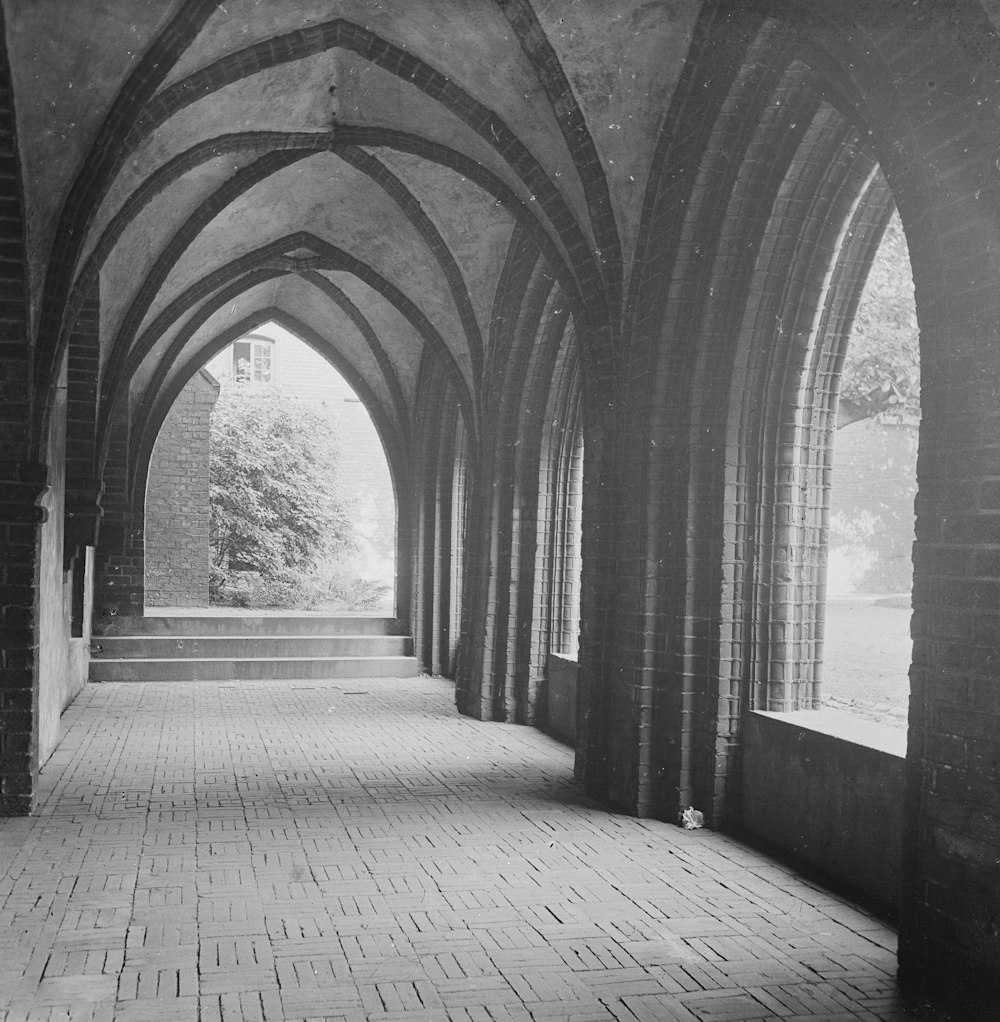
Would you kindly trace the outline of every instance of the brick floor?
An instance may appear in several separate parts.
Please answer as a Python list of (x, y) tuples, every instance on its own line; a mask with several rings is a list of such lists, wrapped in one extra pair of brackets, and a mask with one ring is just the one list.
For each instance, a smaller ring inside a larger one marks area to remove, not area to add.
[(895, 994), (894, 933), (870, 916), (784, 867), (722, 835), (614, 815), (583, 797), (572, 779), (572, 752), (533, 729), (472, 721), (456, 715), (448, 682), (421, 678), (330, 682), (105, 684), (89, 686), (65, 715), (66, 736), (42, 774), (42, 806), (34, 818), (0, 820), (0, 1020), (232, 1022), (236, 1020), (450, 1020), (468, 1022), (814, 1020), (886, 1020), (909, 1018)]

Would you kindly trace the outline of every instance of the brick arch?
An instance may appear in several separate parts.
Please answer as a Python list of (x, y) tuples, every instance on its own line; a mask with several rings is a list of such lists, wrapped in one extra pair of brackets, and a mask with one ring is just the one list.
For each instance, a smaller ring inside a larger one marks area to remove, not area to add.
[[(723, 220), (714, 226), (696, 209), (703, 244), (730, 237), (710, 253), (698, 275), (703, 305), (686, 330), (700, 341), (691, 381), (683, 387), (698, 396), (690, 412), (691, 451), (702, 451), (689, 467), (688, 515), (695, 524), (693, 544), (690, 531), (684, 556), (697, 566), (683, 595), (687, 633), (701, 637), (688, 661), (673, 665), (697, 693), (707, 682), (702, 725), (694, 727), (688, 750), (672, 771), (690, 777), (690, 794), (722, 818), (727, 797), (720, 785), (720, 760), (736, 761), (740, 716), (747, 706), (783, 709), (818, 706), (825, 557), (826, 488), (839, 368), (867, 265), (893, 201), (885, 180), (876, 175), (876, 155), (886, 157), (886, 179), (896, 186), (901, 207), (909, 202), (907, 175), (917, 167), (923, 139), (900, 139), (901, 112), (895, 94), (879, 96), (894, 81), (888, 70), (861, 59), (852, 75), (849, 48), (828, 44), (824, 61), (809, 60), (807, 75), (793, 59), (772, 93), (782, 101), (778, 117), (769, 99), (746, 153), (767, 152), (781, 180), (777, 189), (762, 179), (754, 166), (740, 163)], [(756, 41), (777, 42), (785, 56), (798, 56), (797, 37), (787, 26), (767, 26)], [(815, 109), (793, 155), (781, 155), (791, 121)], [(727, 131), (715, 151), (742, 152)], [(723, 518), (715, 520), (693, 509), (722, 508)], [(867, 238), (866, 249), (844, 241), (852, 233)], [(734, 409), (725, 426), (714, 410)], [(744, 65), (756, 72), (759, 50)], [(682, 395), (675, 373), (674, 400)]]
[(157, 168), (132, 192), (106, 224), (75, 279), (67, 300), (65, 321), (74, 319), (87, 292), (97, 278), (102, 266), (129, 225), (149, 203), (186, 173), (216, 159), (221, 155), (248, 151), (261, 154), (281, 150), (312, 150), (316, 152), (328, 150), (332, 143), (332, 133), (272, 132), (233, 133), (208, 139), (176, 155)]
[[(661, 234), (640, 239), (640, 288), (632, 299), (637, 322), (629, 383), (629, 399), (650, 410), (640, 423), (627, 425), (631, 442), (622, 453), (623, 475), (642, 516), (631, 532), (648, 563), (659, 568), (644, 573), (630, 599), (637, 623), (614, 639), (632, 652), (627, 670), (631, 686), (647, 693), (641, 700), (640, 748), (633, 771), (614, 783), (636, 788), (639, 812), (674, 820), (679, 809), (694, 802), (712, 814), (716, 787), (698, 778), (695, 764), (713, 763), (704, 747), (709, 740), (729, 748), (716, 717), (722, 683), (713, 664), (719, 660), (718, 529), (714, 522), (720, 486), (718, 463), (725, 445), (712, 441), (713, 418), (724, 415), (728, 400), (726, 347), (737, 335), (748, 283), (770, 202), (783, 179), (786, 165), (822, 100), (806, 84), (809, 72), (794, 64), (787, 33), (743, 13), (725, 29), (722, 71), (717, 81), (697, 68), (689, 88), (704, 91), (716, 118), (701, 116), (689, 126), (665, 121), (671, 133), (696, 132), (697, 148), (660, 152), (665, 164), (652, 174), (650, 220), (662, 223)], [(594, 711), (597, 748), (607, 740), (599, 722), (619, 714), (617, 693), (609, 693)], [(702, 41), (711, 48), (721, 30), (712, 22)], [(672, 220), (661, 202), (682, 209), (683, 217)], [(768, 160), (743, 161), (749, 152), (768, 153)], [(730, 227), (744, 218), (751, 230)], [(740, 42), (750, 53), (745, 67)]]
[[(795, 61), (789, 34), (747, 17), (743, 37), (727, 25), (720, 84), (695, 72), (689, 88), (706, 91), (715, 107), (715, 119), (689, 109), (686, 91), (676, 101), (693, 117), (690, 125), (665, 119), (673, 138), (696, 138), (697, 147), (658, 150), (666, 165), (652, 174), (645, 213), (661, 230), (639, 239), (637, 286), (630, 303), (633, 325), (621, 447), (610, 486), (626, 493), (639, 512), (620, 537), (659, 570), (643, 571), (637, 584), (611, 583), (624, 591), (596, 595), (619, 608), (602, 616), (614, 624), (612, 665), (600, 669), (618, 671), (623, 684), (596, 689), (584, 771), (591, 789), (629, 798), (639, 813), (674, 819), (679, 809), (695, 800), (707, 807), (715, 801), (715, 779), (702, 792), (695, 764), (716, 763), (701, 745), (717, 732), (717, 674), (719, 573), (715, 516), (724, 443), (712, 440), (729, 401), (727, 346), (738, 335), (750, 278), (772, 201), (822, 99), (812, 86), (810, 69)], [(603, 722), (633, 714), (629, 707), (638, 698), (637, 752), (613, 759), (602, 750), (612, 738)], [(719, 28), (713, 23), (702, 39), (711, 48)], [(750, 52), (749, 66), (743, 67), (737, 40)]]
[[(147, 101), (153, 95), (183, 51), (190, 45), (216, 8), (205, 0), (184, 0), (181, 7), (139, 61), (113, 103), (69, 192), (61, 214), (47, 271), (38, 322), (38, 337), (34, 368), (34, 388), (47, 387), (66, 340), (65, 314), (75, 266), (100, 202), (128, 156), (124, 143), (133, 122)], [(33, 420), (36, 442), (43, 433), (43, 419), (36, 413)]]
[(502, 380), (504, 368), (516, 331), (519, 309), (530, 280), (540, 261), (540, 254), (529, 232), (517, 225), (512, 233), (494, 292), (489, 326), (484, 373), (486, 404), (483, 417), (488, 419), (495, 414), (502, 395)]
[[(735, 771), (740, 718), (748, 707), (772, 710), (819, 708), (830, 470), (839, 386), (837, 371), (847, 346), (853, 312), (866, 278), (857, 265), (859, 254), (870, 258), (892, 206), (871, 153), (860, 146), (856, 132), (828, 107), (822, 106), (789, 165), (764, 226), (745, 222), (750, 234), (759, 229), (754, 258), (740, 271), (749, 288), (723, 315), (736, 341), (729, 349), (709, 348), (694, 383), (707, 398), (693, 416), (692, 435), (699, 434), (722, 455), (694, 464), (690, 482), (700, 504), (722, 513), (701, 518), (700, 540), (691, 554), (697, 564), (718, 566), (711, 581), (689, 589), (691, 604), (700, 620), (701, 649), (710, 679), (717, 676), (716, 707), (702, 712), (715, 723), (692, 742), (694, 764), (714, 761), (713, 774), (699, 777), (699, 766), (692, 766), (692, 790), (707, 806), (709, 785), (715, 783), (714, 815), (721, 820), (726, 812), (727, 790), (717, 783), (724, 757)], [(730, 368), (713, 382), (709, 359)], [(797, 206), (802, 214), (789, 224), (787, 211)], [(716, 334), (720, 320), (711, 318), (706, 331)], [(708, 744), (706, 734), (721, 735)]]
[[(741, 491), (724, 493), (726, 522), (737, 522), (732, 559), (724, 562), (723, 614), (744, 633), (744, 661), (735, 671), (750, 689), (740, 695), (748, 705), (769, 711), (820, 707), (829, 478), (842, 367), (856, 309), (878, 244), (893, 208), (890, 192), (870, 153), (850, 153), (842, 164), (834, 156), (820, 183), (802, 178), (794, 184), (805, 193), (835, 192), (830, 201), (813, 205), (813, 214), (826, 222), (808, 246), (775, 247), (769, 258), (759, 260), (753, 276), (759, 289), (766, 277), (802, 277), (801, 287), (787, 287), (745, 318), (730, 389), (727, 449), (736, 454), (735, 474), (746, 481)], [(722, 623), (723, 641), (735, 642), (733, 626)], [(781, 228), (774, 217), (764, 236), (773, 238)], [(773, 322), (783, 324), (779, 336), (774, 339)]]
[[(139, 401), (135, 418), (142, 421), (156, 401), (173, 364), (183, 353), (192, 336), (223, 306), (256, 285), (286, 275), (287, 269), (265, 266), (241, 276), (227, 286), (222, 288), (187, 320), (159, 362)], [(409, 418), (406, 401), (392, 365), (376, 333), (364, 316), (343, 292), (320, 274), (313, 271), (303, 271), (297, 275), (320, 290), (350, 318), (365, 340), (382, 373), (391, 395), (396, 424), (405, 424)]]
[(185, 358), (182, 368), (167, 384), (152, 395), (145, 396), (138, 415), (139, 442), (130, 453), (129, 487), (133, 506), (137, 506), (145, 490), (149, 461), (156, 438), (169, 411), (180, 392), (192, 377), (216, 354), (234, 341), (269, 322), (276, 322), (297, 336), (331, 363), (356, 392), (372, 418), (389, 462), (394, 488), (398, 492), (406, 485), (409, 442), (388, 416), (370, 386), (331, 342), (292, 314), (277, 306), (268, 306), (249, 315), (212, 338)]
[(337, 154), (348, 164), (364, 173), (384, 190), (416, 229), (433, 255), (447, 283), (466, 336), (475, 380), (481, 379), (483, 364), (483, 340), (462, 271), (436, 226), (411, 191), (386, 165), (360, 147), (345, 144), (336, 149)]
[[(189, 356), (175, 378), (158, 394), (141, 426), (142, 430), (139, 444), (130, 453), (130, 478), (129, 533), (140, 534), (145, 530), (145, 498), (149, 468), (155, 443), (166, 417), (181, 391), (207, 361), (234, 341), (268, 322), (274, 322), (284, 327), (316, 351), (340, 372), (358, 395), (371, 417), (381, 441), (389, 468), (398, 511), (398, 523), (405, 523), (411, 483), (409, 445), (385, 414), (377, 398), (364, 380), (328, 339), (284, 309), (272, 306), (257, 311), (213, 337)], [(397, 573), (396, 616), (405, 623), (409, 612), (409, 581), (407, 569), (411, 559), (408, 544), (408, 529), (397, 527)]]
[[(982, 808), (996, 804), (995, 778), (982, 766), (994, 752), (1000, 714), (985, 693), (995, 689), (995, 665), (1000, 649), (995, 629), (996, 577), (989, 555), (996, 541), (995, 512), (998, 503), (990, 485), (1000, 379), (1000, 187), (996, 165), (995, 114), (987, 114), (991, 127), (983, 131), (982, 110), (995, 111), (1000, 97), (995, 69), (982, 55), (995, 54), (1000, 41), (978, 4), (956, 3), (941, 9), (922, 7), (915, 12), (911, 44), (929, 55), (915, 69), (902, 40), (887, 49), (886, 62), (900, 80), (898, 106), (882, 108), (873, 93), (869, 119), (881, 166), (896, 202), (909, 248), (920, 337), (922, 417), (918, 450), (912, 634), (914, 640), (907, 757), (907, 805), (899, 943), (899, 976), (911, 987), (995, 993), (1000, 960), (1000, 931), (995, 911), (982, 906), (1000, 904), (1000, 876), (976, 874), (979, 851), (1000, 844), (1000, 825), (994, 813), (983, 826)], [(969, 758), (942, 771), (941, 743), (962, 742)], [(908, 79), (901, 76), (901, 64), (910, 63)], [(963, 686), (972, 702), (962, 703)]]
[[(136, 470), (134, 458), (130, 463), (131, 446), (127, 406), (121, 397), (128, 392), (122, 387), (113, 404), (107, 407), (100, 440), (106, 511), (98, 557), (97, 591), (100, 595), (100, 612), (114, 607), (118, 613), (141, 613), (143, 601), (143, 581), (135, 570), (144, 558), (142, 516), (136, 509), (143, 502), (136, 499)], [(236, 275), (235, 281), (212, 296), (213, 288), (207, 290), (216, 303), (207, 311), (203, 308), (200, 315), (205, 318), (221, 304), (255, 284), (299, 269), (299, 262), (273, 255), (245, 273)], [(409, 601), (407, 559), (400, 562), (397, 578), (397, 604), (400, 615), (408, 614)], [(377, 399), (357, 377), (359, 392), (370, 408), (380, 410)], [(400, 529), (399, 536), (409, 536), (403, 525), (407, 521), (408, 505), (402, 498), (398, 503)], [(146, 432), (142, 438), (147, 447), (141, 467), (143, 472), (157, 434)], [(203, 320), (197, 313), (186, 325), (192, 335)], [(303, 247), (306, 236), (294, 236), (291, 248)], [(151, 390), (143, 398), (149, 408), (155, 399), (155, 391)], [(399, 467), (401, 457), (391, 452), (389, 465)], [(188, 376), (193, 375), (201, 363), (188, 364)], [(395, 427), (388, 423), (383, 438), (390, 436)], [(172, 355), (179, 358), (183, 342)], [(305, 326), (289, 328), (301, 334)], [(103, 627), (104, 621), (98, 618), (94, 627)], [(373, 414), (374, 423), (379, 427), (379, 415)], [(162, 366), (158, 386), (165, 379)], [(347, 372), (353, 384), (357, 374)], [(164, 416), (169, 408), (168, 403), (161, 411)]]
[[(834, 266), (839, 232), (861, 210), (856, 226), (874, 235), (889, 203), (884, 187), (880, 206), (861, 201), (877, 158), (886, 158), (886, 178), (897, 193), (899, 174), (917, 168), (923, 140), (897, 138), (897, 127), (908, 123), (895, 89), (896, 73), (872, 56), (854, 53), (869, 30), (838, 22), (804, 44), (801, 32), (809, 16), (768, 19), (764, 5), (749, 13), (707, 4), (689, 63), (693, 70), (669, 110), (650, 181), (629, 309), (633, 335), (627, 393), (643, 413), (625, 412), (621, 460), (643, 518), (616, 542), (642, 545), (648, 562), (665, 566), (628, 598), (629, 613), (616, 592), (603, 597), (625, 618), (644, 622), (615, 633), (616, 659), (628, 684), (603, 686), (597, 719), (623, 714), (634, 690), (653, 689), (643, 704), (633, 765), (620, 769), (604, 749), (611, 736), (597, 732), (589, 754), (595, 793), (627, 792), (640, 811), (671, 816), (695, 797), (719, 822), (726, 811), (726, 765), (738, 754), (739, 717), (749, 702), (754, 679), (744, 666), (763, 662), (747, 652), (740, 606), (764, 617), (789, 601), (763, 597), (783, 572), (796, 571), (814, 613), (774, 620), (769, 641), (783, 629), (798, 633), (794, 642), (777, 641), (767, 693), (783, 702), (812, 699), (816, 650), (808, 679), (780, 676), (820, 634), (816, 595), (822, 584), (822, 563), (813, 564), (808, 581), (780, 538), (761, 553), (759, 541), (786, 511), (775, 498), (784, 455), (790, 452), (781, 410), (794, 408), (796, 395), (825, 384), (819, 404), (796, 435), (800, 474), (811, 475), (814, 496), (821, 495), (820, 437), (829, 429), (837, 353), (829, 332), (845, 338), (861, 277), (858, 253)], [(818, 562), (822, 545), (822, 497), (811, 501), (818, 521), (806, 546)], [(816, 321), (830, 292), (832, 268), (841, 297)], [(751, 561), (769, 563), (764, 576), (740, 574)], [(720, 57), (701, 66), (700, 45)], [(789, 342), (796, 333), (814, 340), (806, 348)], [(725, 410), (741, 403), (746, 415), (731, 418)], [(737, 505), (761, 520), (747, 521)], [(654, 737), (643, 750), (642, 730)]]
[(606, 176), (586, 121), (554, 47), (549, 43), (543, 28), (530, 4), (513, 0), (500, 0), (501, 9), (509, 21), (547, 97), (584, 188), (596, 242), (602, 256), (601, 263), (609, 263), (609, 271), (604, 275), (611, 308), (617, 310), (621, 299), (622, 279), (622, 251)]
[[(307, 232), (298, 232), (267, 244), (221, 267), (190, 287), (170, 303), (137, 341), (130, 351), (122, 375), (127, 378), (133, 373), (159, 337), (185, 311), (195, 303), (243, 273), (266, 265), (288, 272), (304, 272), (323, 269), (350, 272), (367, 284), (395, 307), (411, 324), (424, 340), (440, 354), (442, 360), (461, 382), (458, 387), (469, 407), (473, 407), (470, 394), (455, 360), (444, 341), (416, 304), (397, 288), (366, 264), (338, 247), (322, 241)], [(316, 254), (306, 260), (284, 255), (298, 248), (308, 248)], [(113, 389), (109, 381), (108, 390)]]
[[(722, 668), (765, 659), (738, 647), (746, 637), (726, 619), (718, 596), (728, 589), (755, 612), (778, 603), (758, 589), (800, 566), (772, 551), (757, 559), (776, 563), (778, 575), (742, 574), (736, 564), (740, 543), (761, 534), (754, 522), (713, 518), (713, 508), (747, 508), (770, 521), (781, 546), (783, 488), (820, 490), (823, 433), (831, 427), (839, 357), (869, 256), (891, 203), (898, 207), (910, 250), (921, 339), (923, 417), (918, 467), (907, 811), (900, 953), (901, 976), (909, 982), (990, 983), (1000, 960), (995, 918), (980, 907), (1000, 897), (997, 881), (974, 874), (975, 853), (1000, 841), (996, 820), (971, 824), (996, 795), (990, 771), (935, 755), (936, 742), (957, 740), (989, 757), (998, 724), (991, 667), (997, 656), (995, 559), (997, 497), (993, 489), (1000, 389), (1000, 189), (992, 127), (1000, 89), (987, 61), (999, 42), (978, 4), (958, 2), (946, 5), (855, 5), (848, 11), (801, 3), (757, 5), (753, 16), (706, 4), (703, 42), (719, 40), (723, 74), (707, 102), (685, 108), (686, 89), (680, 90), (646, 205), (650, 227), (630, 308), (636, 333), (629, 381), (646, 419), (661, 417), (659, 469), (640, 475), (646, 490), (660, 495), (642, 535), (666, 534), (646, 548), (646, 562), (666, 584), (649, 604), (671, 626), (665, 634), (684, 656), (670, 658), (667, 643), (649, 650), (664, 681), (662, 698), (652, 686), (654, 741), (674, 751), (644, 764), (641, 751), (613, 775), (592, 768), (587, 785), (593, 793), (628, 796), (632, 805), (670, 817), (670, 796), (697, 796), (719, 823), (734, 809), (731, 769), (737, 761), (740, 715), (749, 705), (755, 678)], [(786, 74), (799, 56), (809, 72), (789, 99), (815, 105), (806, 136), (768, 135), (768, 122), (780, 124), (767, 99), (751, 123), (751, 141), (741, 145), (738, 123), (720, 134), (749, 72)], [(676, 216), (677, 207), (702, 203), (729, 163), (737, 165), (724, 192), (724, 216), (715, 228), (705, 214)], [(647, 689), (633, 670), (634, 688), (603, 681), (610, 713)], [(781, 702), (811, 699), (814, 678), (778, 678)], [(767, 636), (770, 643), (813, 641), (793, 615)], [(694, 707), (696, 727), (663, 726), (681, 697)], [(621, 732), (591, 744), (587, 757), (616, 756), (625, 745)], [(622, 631), (617, 663), (626, 669), (642, 643)], [(623, 423), (623, 442), (641, 450), (645, 434), (634, 418)], [(644, 803), (642, 781), (661, 770), (670, 782)], [(663, 401), (645, 402), (657, 383), (680, 402), (673, 415)], [(709, 85), (694, 47), (688, 88)], [(684, 375), (685, 355), (697, 351), (703, 370)], [(756, 161), (775, 168), (779, 187), (769, 187)], [(809, 600), (822, 581), (799, 574)], [(624, 555), (636, 534), (627, 529), (617, 540)], [(778, 659), (783, 663), (804, 660), (802, 648)], [(954, 686), (976, 701), (963, 707)], [(811, 37), (809, 49), (799, 46), (800, 29)], [(699, 578), (695, 588), (668, 579)], [(941, 763), (952, 781), (940, 784)], [(664, 300), (664, 281), (677, 286)], [(821, 519), (804, 525), (819, 534)]]
[(343, 150), (357, 151), (362, 147), (384, 147), (425, 159), (468, 179), (507, 208), (511, 214), (534, 238), (538, 247), (559, 273), (561, 286), (579, 311), (584, 304), (576, 283), (548, 231), (510, 187), (484, 166), (446, 146), (403, 131), (382, 128), (344, 125), (333, 132), (251, 132), (233, 133), (210, 138), (173, 157), (146, 178), (109, 221), (76, 279), (69, 299), (67, 321), (77, 315), (86, 291), (127, 226), (157, 195), (187, 172), (217, 158), (220, 154), (251, 151), (263, 155), (269, 152), (288, 149), (339, 152)]
[[(193, 212), (168, 242), (125, 316), (113, 341), (107, 372), (113, 374), (115, 361), (123, 357), (159, 288), (184, 252), (207, 224), (235, 199), (266, 178), (292, 164), (322, 151), (334, 151), (347, 163), (366, 174), (388, 194), (421, 235), (439, 266), (450, 290), (468, 341), (476, 378), (482, 365), (482, 340), (462, 274), (442, 237), (408, 189), (377, 159), (355, 146), (344, 143), (333, 147), (332, 136), (297, 133), (275, 139), (275, 133), (254, 133), (248, 137), (232, 136), (227, 140), (234, 150), (265, 148), (265, 156), (238, 172), (221, 186)], [(218, 156), (219, 146), (198, 146), (166, 165), (133, 194), (107, 227), (92, 254), (78, 284), (97, 276), (100, 266), (127, 225), (151, 199), (192, 165), (192, 160), (204, 161)]]
[(414, 86), (461, 120), (509, 165), (534, 198), (560, 236), (581, 281), (583, 291), (605, 294), (604, 282), (585, 235), (550, 177), (514, 132), (499, 116), (476, 100), (457, 83), (415, 55), (384, 40), (368, 29), (340, 18), (257, 43), (216, 60), (163, 90), (148, 102), (125, 145), (128, 152), (164, 122), (184, 108), (223, 87), (268, 69), (336, 48), (346, 49)]
[[(191, 286), (168, 305), (138, 339), (114, 377), (105, 379), (101, 435), (105, 437), (114, 396), (134, 372), (160, 336), (181, 316), (197, 303), (250, 271), (268, 266), (286, 271), (329, 269), (350, 272), (374, 289), (404, 316), (428, 345), (438, 351), (442, 361), (456, 377), (456, 389), (465, 407), (472, 409), (474, 404), (465, 381), (446, 344), (418, 307), (392, 284), (365, 264), (341, 249), (324, 242), (307, 232), (298, 232), (269, 243), (254, 251), (231, 261)], [(309, 260), (289, 258), (284, 253), (305, 247), (317, 254)]]
[[(186, 171), (218, 156), (220, 152), (257, 151), (266, 156), (285, 152), (285, 158), (293, 162), (295, 150), (301, 159), (319, 151), (334, 151), (350, 159), (349, 153), (363, 153), (359, 146), (385, 146), (423, 158), (464, 176), (510, 209), (524, 236), (530, 237), (553, 268), (578, 324), (597, 324), (587, 336), (607, 336), (608, 328), (600, 325), (608, 314), (592, 293), (584, 300), (576, 281), (546, 229), (507, 184), (479, 164), (448, 147), (396, 130), (343, 126), (333, 136), (329, 133), (246, 132), (220, 136), (199, 144), (168, 161), (144, 181), (109, 222), (80, 273), (69, 300), (69, 313), (79, 316), (88, 286), (125, 228), (154, 197)], [(423, 223), (418, 206), (401, 194), (394, 197), (431, 247), (453, 292), (466, 331), (474, 330), (471, 347), (474, 363), (478, 326), (468, 306), (468, 296), (455, 270), (453, 259), (431, 224)], [(601, 379), (603, 370), (595, 357), (586, 359), (593, 364), (587, 378)], [(364, 162), (382, 185), (386, 170), (371, 166), (374, 157)], [(211, 206), (220, 201), (213, 197), (203, 204), (201, 218)], [(253, 173), (246, 179), (253, 183)]]
[[(993, 993), (1000, 956), (995, 915), (981, 908), (1000, 899), (998, 880), (975, 875), (976, 850), (995, 846), (1000, 837), (995, 815), (985, 827), (981, 812), (995, 800), (995, 782), (975, 758), (992, 755), (998, 721), (995, 702), (982, 696), (996, 685), (991, 665), (1000, 654), (995, 627), (995, 572), (987, 552), (996, 541), (995, 500), (989, 489), (1000, 384), (1000, 303), (995, 282), (1000, 273), (1000, 181), (996, 172), (995, 130), (985, 129), (999, 100), (996, 76), (984, 56), (996, 53), (997, 35), (977, 4), (956, 3), (945, 6), (915, 5), (910, 23), (887, 38), (874, 10), (868, 13), (872, 32), (882, 28), (881, 68), (872, 74), (850, 39), (837, 36), (829, 46), (845, 80), (857, 80), (872, 145), (901, 216), (909, 248), (919, 326), (923, 413), (919, 440), (916, 541), (914, 555), (911, 686), (899, 958), (900, 976), (908, 986)], [(957, 764), (936, 752), (942, 743), (960, 741), (970, 757)], [(950, 781), (940, 783), (942, 761)]]
[(236, 199), (256, 185), (283, 169), (314, 154), (313, 149), (293, 150), (268, 152), (251, 164), (238, 171), (198, 206), (164, 244), (162, 250), (129, 306), (115, 334), (104, 362), (105, 383), (102, 397), (107, 400), (117, 383), (123, 363), (129, 358), (134, 364), (132, 344), (147, 314), (169, 274), (205, 227)]

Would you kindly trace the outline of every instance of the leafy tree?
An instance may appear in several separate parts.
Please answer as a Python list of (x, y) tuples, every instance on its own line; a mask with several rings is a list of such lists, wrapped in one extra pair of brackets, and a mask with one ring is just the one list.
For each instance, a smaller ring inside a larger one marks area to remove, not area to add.
[(246, 585), (242, 573), (253, 573), (271, 589), (275, 606), (286, 602), (277, 590), (291, 586), (296, 576), (306, 575), (320, 563), (348, 550), (353, 546), (348, 506), (338, 497), (335, 484), (336, 442), (329, 421), (274, 387), (235, 383), (223, 389), (212, 415), (210, 439), (211, 552), (213, 569), (213, 594), (217, 599), (228, 586), (232, 594)]
[(856, 314), (843, 369), (838, 424), (840, 428), (858, 420), (888, 413), (910, 421), (919, 416), (919, 352), (913, 281), (905, 238), (898, 214), (893, 213), (872, 265)]

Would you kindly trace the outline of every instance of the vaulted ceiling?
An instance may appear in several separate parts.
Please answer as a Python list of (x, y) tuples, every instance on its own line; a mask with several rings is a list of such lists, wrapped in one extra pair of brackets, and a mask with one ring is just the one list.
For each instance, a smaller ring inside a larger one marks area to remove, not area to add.
[(99, 294), (102, 416), (127, 391), (134, 416), (199, 361), (213, 340), (256, 318), (282, 316), (309, 337), (324, 338), (357, 374), (394, 428), (407, 432), (422, 360), (431, 353), (451, 376), (467, 417), (478, 416), (502, 269), (516, 251), (545, 261), (574, 309), (597, 297), (611, 313), (621, 301), (657, 131), (681, 71), (699, 6), (695, 0), (526, 3), (522, 0), (304, 0), (276, 3), (271, 0), (121, 0), (68, 4), (60, 0), (3, 0), (23, 173), (37, 371), (51, 372), (83, 301)]

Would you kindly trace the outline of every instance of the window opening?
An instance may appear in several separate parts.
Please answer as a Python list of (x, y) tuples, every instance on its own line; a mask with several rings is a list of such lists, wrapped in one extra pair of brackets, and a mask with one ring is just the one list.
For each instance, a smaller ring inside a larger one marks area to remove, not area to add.
[(570, 434), (566, 449), (562, 455), (556, 504), (556, 529), (554, 542), (552, 629), (553, 653), (573, 659), (578, 656), (582, 557), (583, 439), (582, 428), (578, 425)]
[(452, 477), (452, 488), (450, 585), (449, 657), (451, 665), (455, 663), (461, 630), (461, 613), (462, 607), (465, 535), (467, 516), (467, 488), (466, 481), (467, 467), (466, 436), (464, 424), (459, 416), (456, 426), (454, 465)]
[(245, 383), (269, 383), (273, 381), (274, 355), (274, 342), (271, 338), (249, 337), (235, 342), (232, 346), (232, 376), (235, 381)]
[(909, 690), (908, 673), (912, 650), (910, 631), (916, 459), (920, 414), (919, 354), (913, 283), (905, 237), (898, 214), (893, 214), (887, 225), (860, 298), (842, 370), (838, 425), (834, 438), (825, 625), (823, 706), (903, 727), (906, 723)]

